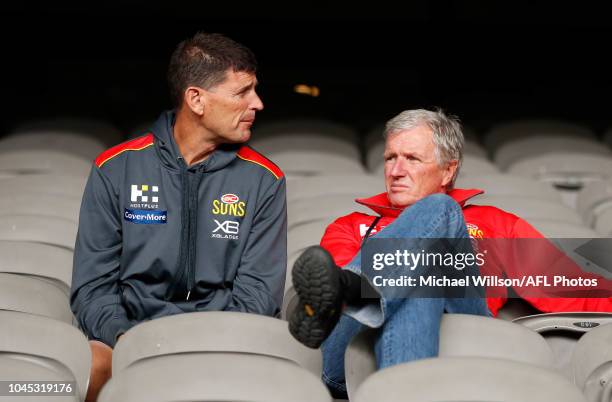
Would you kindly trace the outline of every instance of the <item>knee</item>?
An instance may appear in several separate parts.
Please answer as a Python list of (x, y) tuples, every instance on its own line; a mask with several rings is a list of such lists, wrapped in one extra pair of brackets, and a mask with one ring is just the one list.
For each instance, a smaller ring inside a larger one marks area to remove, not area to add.
[(434, 209), (440, 211), (448, 210), (457, 211), (461, 211), (459, 204), (451, 197), (444, 193), (436, 193), (428, 196), (418, 201), (415, 205), (421, 204), (422, 207), (430, 209)]
[(106, 379), (110, 378), (112, 373), (112, 349), (104, 343), (96, 341), (90, 341), (90, 347), (92, 358), (91, 373), (91, 377)]

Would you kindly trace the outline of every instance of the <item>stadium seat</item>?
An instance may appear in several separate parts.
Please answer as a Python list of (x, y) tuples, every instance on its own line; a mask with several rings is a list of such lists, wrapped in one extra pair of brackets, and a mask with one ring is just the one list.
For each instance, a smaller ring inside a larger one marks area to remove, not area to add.
[[(510, 360), (534, 365), (547, 368), (553, 368), (554, 358), (551, 350), (544, 339), (537, 333), (507, 321), (486, 317), (458, 314), (443, 314), (440, 331), (439, 357), (483, 357)], [(376, 361), (374, 353), (375, 330), (366, 330), (354, 338), (349, 345), (345, 358), (347, 389), (351, 400), (365, 379), (376, 371)]]
[(483, 194), (468, 201), (469, 204), (478, 205), (488, 205), (496, 207), (517, 215), (529, 222), (532, 220), (545, 220), (559, 222), (565, 222), (570, 224), (579, 225), (583, 224), (581, 217), (572, 209), (560, 203), (537, 199), (518, 196), (501, 196)]
[(600, 236), (594, 231), (583, 224), (579, 224), (538, 219), (536, 218), (528, 219), (529, 223), (547, 238), (594, 238)]
[(88, 176), (91, 167), (91, 163), (81, 158), (64, 152), (37, 150), (20, 150), (0, 154), (0, 172), (7, 172), (11, 174), (25, 175), (26, 174), (47, 174), (51, 173), (55, 174)]
[(484, 136), (484, 140), (485, 148), (493, 155), (503, 144), (524, 138), (529, 137), (533, 138), (537, 137), (560, 136), (574, 138), (585, 138), (596, 139), (595, 133), (586, 128), (572, 123), (556, 120), (535, 119), (531, 120), (520, 120), (499, 124), (490, 129)]
[(574, 349), (572, 357), (572, 364), (573, 376), (576, 384), (583, 392), (589, 402), (606, 402), (612, 400), (612, 347), (612, 324), (608, 323), (594, 328), (582, 336), (578, 341)]
[(73, 256), (71, 252), (63, 248), (52, 246), (47, 244), (27, 242), (4, 241), (0, 240), (0, 272), (25, 275), (29, 275), (46, 279), (52, 281), (69, 296), (72, 272)]
[(525, 198), (534, 198), (552, 202), (561, 203), (561, 197), (551, 184), (539, 182), (529, 178), (504, 174), (487, 174), (482, 175), (475, 175), (459, 176), (455, 183), (455, 187), (460, 188), (475, 188), (485, 190), (485, 196), (517, 196)]
[(67, 249), (71, 251), (74, 250), (77, 230), (77, 226), (74, 222), (56, 217), (40, 216), (14, 215), (4, 215), (0, 220), (0, 240), (21, 241), (43, 243)]
[(608, 208), (597, 217), (594, 226), (595, 231), (599, 234), (603, 236), (612, 236), (612, 208)]
[[(91, 353), (87, 339), (79, 330), (65, 323), (49, 318), (20, 312), (0, 310), (0, 356), (5, 362), (9, 359), (10, 365), (0, 364), (1, 378), (6, 380), (29, 379), (40, 381), (77, 381), (79, 401), (84, 398), (88, 385), (91, 362)], [(45, 400), (51, 400), (55, 401), (55, 397), (49, 397)], [(7, 378), (4, 373), (8, 373), (12, 376)], [(13, 399), (21, 401), (20, 397)]]
[(612, 152), (602, 143), (592, 138), (557, 136), (537, 136), (518, 139), (506, 143), (497, 149), (493, 159), (495, 164), (502, 170), (506, 170), (510, 165), (514, 164), (518, 161), (541, 155), (553, 153), (574, 153), (589, 154), (597, 156), (612, 157)]
[(517, 402), (586, 402), (579, 389), (564, 377), (548, 369), (525, 363), (501, 359), (478, 357), (443, 357), (445, 358), (427, 359), (399, 365), (379, 371), (368, 378), (359, 388), (351, 402), (420, 402), (424, 401), (435, 402), (494, 401)]
[(73, 316), (69, 304), (69, 299), (64, 289), (59, 287), (53, 282), (31, 276), (5, 273), (0, 273), (0, 310), (5, 310), (23, 312), (48, 317), (70, 324), (73, 322)]
[(612, 322), (612, 313), (571, 312), (569, 313), (557, 313), (539, 314), (515, 319), (512, 322), (523, 325), (537, 332), (542, 334), (551, 347), (556, 359), (556, 367), (569, 378), (573, 378), (572, 369), (572, 355), (577, 342), (584, 333), (590, 331), (592, 328)]
[(322, 368), (322, 358), (319, 350), (310, 349), (302, 345), (291, 336), (285, 321), (260, 315), (234, 312), (197, 312), (164, 317), (142, 323), (131, 329), (122, 336), (116, 346), (113, 355), (113, 373), (119, 373), (136, 362), (160, 356), (199, 352), (213, 354), (222, 353), (255, 355), (290, 361), (319, 376)]
[(612, 208), (612, 180), (606, 180), (586, 184), (580, 191), (577, 197), (577, 210), (582, 216), (584, 221), (588, 226), (593, 227), (598, 216), (599, 215), (606, 210)]
[[(159, 356), (153, 359), (140, 360), (118, 373), (113, 371), (113, 376), (102, 390), (98, 402), (174, 402), (195, 401), (204, 402), (235, 401), (264, 402), (331, 402), (332, 400), (326, 388), (318, 376), (288, 360), (254, 354), (221, 352), (215, 353), (190, 353)], [(261, 337), (266, 337), (264, 332)]]
[(324, 196), (347, 195), (348, 198), (365, 198), (385, 191), (384, 179), (378, 176), (363, 174), (353, 174), (349, 175), (327, 175), (298, 178), (287, 184), (287, 200), (288, 204), (302, 200), (316, 198)]
[(65, 153), (79, 157), (86, 161), (91, 162), (102, 152), (107, 148), (103, 143), (93, 138), (82, 134), (61, 132), (28, 132), (10, 135), (0, 140), (0, 153), (28, 150), (53, 151)]
[(0, 184), (2, 185), (3, 193), (10, 194), (25, 194), (34, 195), (43, 194), (56, 195), (75, 198), (80, 201), (84, 192), (87, 176), (81, 175), (40, 174), (17, 175), (5, 178), (0, 178)]
[(293, 201), (287, 205), (288, 221), (288, 230), (292, 230), (296, 226), (307, 223), (317, 221), (326, 220), (330, 223), (339, 217), (355, 212), (371, 213), (370, 208), (355, 202), (355, 194), (333, 194), (329, 195), (323, 195), (318, 197), (308, 198)]
[(74, 197), (69, 197), (40, 193), (35, 196), (30, 194), (16, 193), (4, 193), (0, 194), (0, 210), (3, 214), (14, 215), (41, 216), (57, 217), (71, 221), (77, 224), (78, 220), (81, 201)]
[(76, 134), (82, 137), (87, 137), (103, 144), (107, 147), (117, 144), (123, 141), (123, 136), (119, 130), (111, 124), (101, 120), (70, 116), (63, 116), (53, 118), (37, 120), (33, 120), (22, 123), (13, 129), (12, 134), (41, 133), (56, 132)]
[(511, 164), (507, 168), (508, 173), (519, 175), (532, 178), (541, 181), (553, 183), (557, 187), (578, 190), (588, 183), (598, 181), (606, 180), (612, 178), (612, 157), (607, 156), (570, 152), (563, 153), (554, 153), (530, 157)]
[(491, 162), (489, 160), (469, 155), (464, 155), (461, 167), (458, 175), (459, 177), (468, 176), (478, 176), (488, 174), (496, 174), (500, 173), (499, 169)]

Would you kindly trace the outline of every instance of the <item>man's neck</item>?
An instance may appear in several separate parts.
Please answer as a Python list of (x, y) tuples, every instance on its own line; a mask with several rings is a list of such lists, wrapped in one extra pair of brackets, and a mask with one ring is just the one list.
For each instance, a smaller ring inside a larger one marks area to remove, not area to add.
[(173, 135), (179, 151), (188, 167), (189, 166), (204, 161), (214, 152), (218, 145), (212, 138), (205, 128), (198, 124), (198, 121), (186, 113), (179, 111), (178, 110), (173, 130)]

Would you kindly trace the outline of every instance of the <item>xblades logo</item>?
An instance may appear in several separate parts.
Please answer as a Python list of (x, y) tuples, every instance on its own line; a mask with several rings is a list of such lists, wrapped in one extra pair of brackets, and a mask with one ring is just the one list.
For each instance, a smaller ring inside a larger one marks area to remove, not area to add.
[(222, 238), (233, 239), (238, 240), (239, 227), (240, 223), (235, 221), (225, 221), (221, 222), (215, 219), (214, 220), (216, 226), (211, 235), (212, 238)]

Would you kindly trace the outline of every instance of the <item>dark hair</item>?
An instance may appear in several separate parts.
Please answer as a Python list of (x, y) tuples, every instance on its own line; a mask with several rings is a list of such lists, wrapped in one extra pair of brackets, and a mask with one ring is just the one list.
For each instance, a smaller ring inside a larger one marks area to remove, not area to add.
[(173, 52), (169, 65), (167, 76), (171, 98), (176, 108), (182, 104), (184, 91), (191, 85), (199, 86), (207, 90), (224, 81), (226, 71), (230, 68), (237, 72), (244, 72), (255, 73), (257, 64), (254, 54), (246, 47), (220, 34), (199, 32), (191, 38), (182, 41)]

